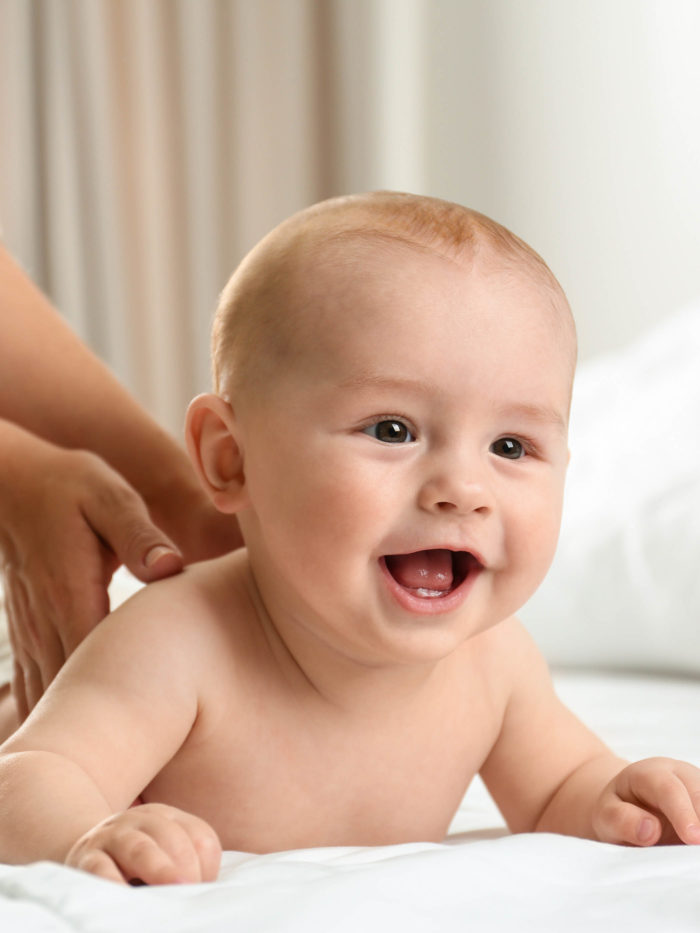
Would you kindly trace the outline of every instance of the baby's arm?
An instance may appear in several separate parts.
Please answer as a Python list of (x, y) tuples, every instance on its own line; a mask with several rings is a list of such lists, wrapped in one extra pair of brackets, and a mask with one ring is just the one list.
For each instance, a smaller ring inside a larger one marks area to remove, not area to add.
[(700, 842), (700, 829), (691, 829), (700, 822), (700, 771), (691, 765), (666, 759), (651, 759), (630, 765), (616, 756), (562, 704), (554, 692), (547, 666), (528, 634), (515, 619), (502, 624), (496, 638), (502, 684), (507, 700), (500, 734), (480, 774), (513, 831), (547, 831), (619, 843), (650, 845), (662, 841)]
[(601, 790), (589, 763), (585, 763), (566, 780), (553, 797), (538, 822), (537, 830), (566, 832), (557, 826), (565, 826), (582, 799), (584, 814), (589, 792), (594, 796), (591, 814), (592, 836), (599, 840), (613, 843), (644, 846), (675, 843), (700, 844), (700, 769), (684, 762), (665, 758), (649, 758), (623, 767)]
[[(125, 810), (183, 744), (197, 717), (199, 699), (198, 684), (204, 682), (207, 659), (201, 647), (206, 620), (200, 613), (195, 626), (188, 616), (185, 576), (151, 586), (107, 618), (75, 652), (25, 724), (0, 748), (0, 861), (18, 863), (47, 858), (64, 861), (70, 852), (73, 865), (84, 847), (74, 845), (115, 814)], [(123, 835), (121, 820), (116, 821), (117, 831)], [(130, 826), (138, 816), (128, 816)]]
[(40, 859), (59, 861), (107, 879), (123, 883), (138, 881), (149, 884), (184, 883), (216, 880), (222, 850), (217, 835), (205, 821), (177, 808), (160, 804), (145, 804), (114, 813), (95, 782), (83, 769), (60, 754), (28, 751), (0, 755), (0, 861), (22, 864)]

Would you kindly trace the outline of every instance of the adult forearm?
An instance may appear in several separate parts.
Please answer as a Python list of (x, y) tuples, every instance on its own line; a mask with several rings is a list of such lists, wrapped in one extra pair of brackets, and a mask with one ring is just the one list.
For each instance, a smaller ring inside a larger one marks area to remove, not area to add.
[[(187, 459), (182, 447), (150, 417), (107, 368), (76, 336), (46, 298), (5, 250), (0, 247), (0, 416), (16, 423), (49, 441), (68, 448), (89, 448), (117, 469), (157, 511), (166, 494), (161, 491), (162, 477), (166, 472), (172, 485), (193, 483)], [(166, 468), (154, 471), (154, 463)]]
[(69, 448), (86, 448), (97, 454), (119, 472), (144, 498), (156, 521), (166, 525), (178, 500), (196, 499), (198, 494), (196, 482), (183, 448), (150, 417), (107, 368), (75, 335), (43, 294), (33, 284), (9, 254), (0, 245), (0, 416), (57, 445)]
[(62, 862), (77, 839), (112, 812), (108, 804), (94, 783), (80, 767), (59, 755), (43, 751), (25, 751), (0, 754), (0, 862), (11, 864), (23, 864), (33, 861), (47, 859)]
[(0, 417), (60, 447), (91, 450), (118, 472), (143, 498), (154, 522), (178, 545), (186, 562), (218, 555), (242, 544), (236, 521), (217, 514), (200, 488), (183, 447), (154, 421), (93, 353), (74, 334), (47, 300), (0, 245)]

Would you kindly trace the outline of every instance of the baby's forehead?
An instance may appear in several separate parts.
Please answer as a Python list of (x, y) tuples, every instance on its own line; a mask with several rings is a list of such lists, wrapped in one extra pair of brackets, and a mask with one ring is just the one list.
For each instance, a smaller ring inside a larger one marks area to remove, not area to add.
[[(396, 326), (405, 329), (418, 318), (435, 314), (435, 305), (448, 295), (457, 294), (457, 300), (449, 303), (456, 316), (468, 321), (480, 310), (493, 308), (493, 318), (508, 315), (513, 329), (541, 326), (567, 332), (569, 313), (563, 294), (537, 266), (519, 257), (503, 256), (489, 246), (458, 252), (435, 243), (414, 240), (382, 230), (345, 230), (304, 246), (290, 265), (291, 274), (286, 277), (286, 292), (280, 303), (286, 305), (282, 327), (288, 329), (289, 337), (317, 343), (324, 332), (336, 331), (347, 332), (356, 327), (372, 328), (376, 316), (386, 317), (390, 312)], [(493, 297), (485, 303), (482, 299), (485, 294)]]
[[(304, 270), (299, 280), (300, 293), (290, 304), (291, 317), (287, 322), (291, 342), (297, 343), (296, 358), (305, 365), (308, 353), (322, 352), (332, 359), (348, 345), (355, 346), (354, 332), (360, 328), (370, 340), (377, 339), (390, 352), (388, 320), (396, 331), (420, 334), (418, 340), (426, 340), (426, 332), (418, 320), (436, 321), (436, 326), (445, 327), (444, 317), (437, 326), (436, 307), (444, 298), (454, 316), (454, 338), (460, 342), (471, 329), (470, 344), (484, 340), (490, 349), (493, 340), (519, 343), (535, 332), (550, 349), (552, 367), (565, 374), (568, 385), (572, 383), (576, 357), (575, 329), (563, 291), (527, 259), (505, 257), (491, 248), (468, 251), (441, 250), (435, 243), (416, 242), (384, 233), (348, 231), (337, 237), (327, 238), (314, 255), (299, 265)], [(421, 357), (432, 358), (429, 347), (422, 343)], [(441, 365), (436, 364), (434, 378), (439, 379)], [(358, 353), (358, 366), (366, 363)], [(455, 301), (450, 300), (456, 291), (460, 297)]]
[[(267, 370), (302, 358), (305, 343), (318, 343), (320, 332), (348, 326), (356, 317), (352, 300), (370, 295), (373, 288), (386, 288), (387, 277), (374, 274), (378, 268), (391, 277), (423, 276), (431, 287), (439, 290), (445, 269), (458, 270), (467, 288), (471, 275), (486, 276), (492, 289), (508, 289), (527, 282), (531, 290), (541, 293), (541, 303), (564, 336), (563, 345), (573, 364), (576, 356), (574, 327), (566, 299), (556, 279), (542, 259), (523, 242), (491, 220), (458, 205), (428, 199), (381, 194), (377, 197), (338, 199), (312, 207), (289, 219), (262, 241), (232, 280), (235, 286), (221, 308), (219, 333), (214, 338), (215, 362), (236, 355), (235, 367), (241, 377), (253, 373), (253, 358)], [(231, 340), (224, 339), (230, 321)]]
[(329, 386), (357, 393), (404, 391), (416, 399), (420, 385), (423, 397), (451, 404), (451, 400), (482, 397), (498, 401), (505, 381), (511, 394), (516, 385), (525, 399), (533, 386), (543, 385), (555, 392), (557, 409), (565, 419), (571, 383), (570, 341), (556, 322), (558, 313), (543, 285), (528, 278), (529, 289), (519, 282), (517, 272), (508, 277), (503, 269), (492, 270), (479, 261), (461, 262), (432, 249), (416, 249), (415, 245), (374, 238), (342, 238), (307, 256), (295, 267), (303, 270), (282, 333), (275, 334), (272, 359), (276, 374), (311, 396)]
[[(420, 278), (421, 284), (429, 286), (438, 292), (446, 281), (458, 281), (467, 296), (474, 280), (480, 279), (495, 293), (518, 289), (525, 290), (539, 298), (539, 304), (556, 318), (569, 313), (565, 295), (548, 268), (528, 255), (514, 254), (503, 251), (490, 242), (474, 239), (467, 245), (407, 235), (401, 228), (382, 227), (331, 229), (320, 227), (312, 235), (289, 247), (286, 257), (287, 274), (276, 279), (287, 289), (288, 313), (308, 314), (327, 307), (329, 295), (352, 301), (353, 295), (370, 293), (374, 289), (385, 289), (387, 280), (408, 276)], [(333, 315), (324, 314), (325, 325), (332, 325)]]

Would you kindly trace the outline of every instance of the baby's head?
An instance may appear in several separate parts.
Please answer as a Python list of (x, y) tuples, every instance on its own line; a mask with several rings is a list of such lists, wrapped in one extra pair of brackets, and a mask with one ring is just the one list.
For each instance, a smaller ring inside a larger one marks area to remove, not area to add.
[(475, 266), (492, 275), (494, 284), (525, 277), (542, 290), (544, 308), (548, 308), (552, 326), (561, 333), (561, 352), (567, 358), (572, 376), (576, 357), (576, 338), (573, 320), (564, 292), (542, 258), (523, 241), (489, 217), (454, 203), (434, 198), (394, 192), (377, 192), (327, 200), (296, 214), (278, 226), (251, 251), (232, 276), (222, 294), (214, 322), (212, 344), (214, 387), (217, 393), (230, 398), (247, 386), (259, 390), (280, 375), (281, 369), (298, 363), (309, 342), (316, 343), (318, 326), (327, 329), (348, 324), (344, 314), (352, 314), (352, 308), (339, 309), (337, 315), (320, 310), (318, 298), (324, 299), (328, 278), (363, 279), (363, 262), (369, 255), (380, 256), (401, 275), (401, 266), (420, 253), (434, 253), (472, 270)]
[(295, 215), (276, 229), (249, 254), (224, 289), (214, 328), (215, 393), (193, 401), (188, 417), (187, 442), (200, 478), (218, 509), (237, 514), (255, 579), (271, 618), (302, 620), (325, 642), (374, 664), (377, 658), (412, 659), (444, 656), (463, 640), (516, 612), (541, 581), (552, 558), (558, 533), (567, 460), (566, 432), (575, 357), (575, 331), (564, 293), (543, 261), (517, 237), (482, 215), (440, 200), (401, 194), (379, 193), (328, 201)]

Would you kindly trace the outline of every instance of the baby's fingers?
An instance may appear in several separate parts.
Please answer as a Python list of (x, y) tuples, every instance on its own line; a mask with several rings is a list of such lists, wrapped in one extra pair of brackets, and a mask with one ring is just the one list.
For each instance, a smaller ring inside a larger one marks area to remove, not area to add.
[(70, 866), (95, 875), (104, 879), (124, 885), (126, 882), (121, 872), (110, 856), (103, 850), (91, 849), (84, 852), (77, 852), (67, 859), (66, 863)]
[(690, 844), (700, 844), (700, 819), (697, 812), (700, 807), (700, 771), (688, 764), (667, 759), (648, 759), (624, 768), (602, 795), (596, 818), (596, 831), (604, 841), (624, 842), (635, 845), (652, 845), (658, 842), (680, 842)]
[(166, 884), (194, 880), (185, 876), (187, 872), (181, 872), (170, 856), (160, 848), (152, 836), (140, 830), (129, 827), (116, 832), (95, 834), (93, 839), (89, 838), (73, 847), (66, 860), (67, 864), (106, 879), (122, 883), (137, 881), (148, 884)]
[(665, 759), (650, 759), (639, 764), (647, 767), (631, 768), (628, 777), (630, 792), (642, 806), (647, 805), (667, 821), (672, 831), (669, 838), (661, 841), (678, 841), (688, 844), (700, 844), (700, 821), (696, 807), (700, 802), (700, 771), (687, 763)]
[(221, 857), (221, 846), (217, 834), (205, 820), (177, 808), (169, 808), (162, 805), (154, 804), (144, 806), (161, 807), (171, 816), (166, 827), (163, 823), (163, 828), (170, 831), (167, 849), (180, 869), (188, 874), (186, 880), (193, 882), (206, 882), (215, 880), (218, 874)]
[(593, 821), (597, 838), (603, 842), (626, 845), (649, 846), (656, 844), (661, 837), (662, 827), (660, 820), (652, 814), (638, 806), (621, 800), (613, 792), (604, 796), (599, 805)]
[(127, 812), (133, 816), (136, 825), (115, 838), (108, 851), (118, 865), (127, 881), (137, 880), (147, 884), (193, 883), (214, 880), (218, 873), (221, 850), (216, 833), (204, 820), (176, 808), (160, 804), (144, 804)]
[(171, 806), (156, 803), (139, 805), (107, 818), (83, 835), (72, 847), (65, 858), (67, 864), (115, 881), (155, 885), (212, 881), (217, 877), (221, 855), (221, 846), (215, 830), (202, 819)]
[(136, 881), (151, 885), (173, 884), (199, 881), (199, 874), (194, 858), (188, 858), (185, 845), (177, 842), (164, 845), (149, 833), (134, 829), (119, 835), (112, 839), (106, 851), (116, 864), (125, 880), (129, 882)]

